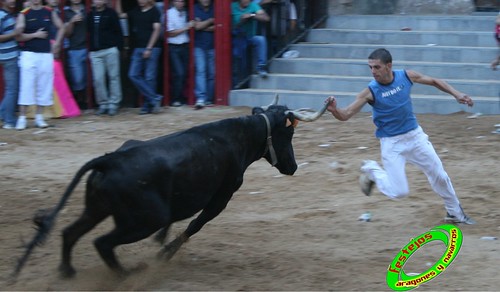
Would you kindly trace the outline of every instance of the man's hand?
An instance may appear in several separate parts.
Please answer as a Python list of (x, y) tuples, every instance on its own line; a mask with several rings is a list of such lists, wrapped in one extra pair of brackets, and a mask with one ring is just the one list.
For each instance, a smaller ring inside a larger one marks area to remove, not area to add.
[(472, 107), (474, 103), (473, 104), (473, 100), (466, 94), (461, 94), (457, 97), (456, 98), (457, 102), (459, 102), (461, 104), (466, 104), (470, 107)]
[(497, 70), (497, 66), (500, 65), (500, 55), (499, 57), (492, 61), (491, 65), (491, 69), (493, 70)]
[(337, 108), (337, 104), (336, 100), (334, 96), (330, 96), (325, 100), (325, 104), (328, 104), (327, 109), (329, 112), (333, 113)]
[(37, 30), (34, 34), (34, 38), (38, 38), (45, 39), (48, 37), (48, 32), (43, 29), (45, 28), (41, 28)]

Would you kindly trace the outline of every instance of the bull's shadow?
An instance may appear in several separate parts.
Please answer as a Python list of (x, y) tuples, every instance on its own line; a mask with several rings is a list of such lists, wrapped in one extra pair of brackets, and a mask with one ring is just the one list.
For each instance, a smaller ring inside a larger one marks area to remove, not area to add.
[(208, 222), (222, 212), (233, 195), (242, 186), (244, 174), (249, 165), (263, 157), (283, 174), (293, 175), (297, 168), (291, 141), (298, 121), (315, 121), (326, 111), (327, 103), (317, 113), (306, 110), (290, 110), (285, 106), (277, 105), (278, 95), (270, 106), (253, 108), (252, 115), (227, 119), (205, 124), (172, 134), (145, 141), (129, 140), (115, 151), (89, 161), (76, 173), (59, 202), (53, 209), (35, 215), (36, 233), (14, 270), (13, 279), (18, 275), (34, 248), (43, 244), (54, 224), (56, 218), (82, 177), (91, 170), (87, 180), (84, 211), (78, 219), (63, 230), (62, 260), (59, 269), (62, 276), (71, 278), (76, 272), (71, 263), (71, 251), (80, 238), (109, 216), (113, 216), (115, 227), (111, 232), (96, 239), (94, 244), (100, 256), (111, 269), (122, 275), (132, 272), (123, 267), (116, 258), (114, 248), (119, 245), (136, 242), (157, 233), (155, 238), (163, 244), (169, 228), (172, 223), (189, 218), (201, 211), (181, 234), (161, 249), (159, 256), (170, 259), (185, 242)]

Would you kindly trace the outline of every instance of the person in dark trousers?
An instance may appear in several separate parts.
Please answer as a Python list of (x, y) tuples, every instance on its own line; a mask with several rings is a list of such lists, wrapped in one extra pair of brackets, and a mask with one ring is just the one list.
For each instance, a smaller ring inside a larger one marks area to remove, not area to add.
[(189, 60), (189, 36), (188, 31), (193, 28), (195, 22), (192, 20), (188, 22), (188, 18), (184, 0), (173, 0), (173, 5), (167, 12), (166, 20), (167, 19), (166, 29), (168, 34), (168, 43), (170, 67), (172, 75), (172, 106), (177, 107), (186, 104), (186, 98), (183, 94), (183, 92), (187, 79)]
[(16, 112), (19, 89), (19, 70), (18, 63), (19, 49), (18, 44), (15, 38), (20, 34), (20, 30), (15, 30), (16, 20), (15, 10), (16, 0), (1, 0), (2, 6), (0, 10), (0, 64), (3, 69), (4, 89), (3, 99), (0, 105), (0, 117), (3, 121), (3, 129), (14, 129), (17, 121)]
[(326, 99), (327, 109), (337, 120), (344, 121), (349, 119), (361, 110), (366, 103), (372, 105), (373, 121), (377, 128), (375, 133), (376, 137), (380, 139), (383, 168), (375, 161), (369, 160), (364, 161), (361, 170), (360, 183), (363, 193), (369, 196), (375, 184), (381, 193), (393, 199), (409, 196), (409, 188), (405, 171), (406, 161), (420, 168), (425, 174), (434, 191), (443, 199), (447, 213), (444, 221), (455, 223), (476, 224), (473, 220), (464, 213), (448, 175), (444, 169), (443, 165), (428, 137), (419, 125), (413, 110), (410, 93), (412, 85), (416, 83), (433, 86), (440, 90), (453, 96), (458, 103), (473, 106), (473, 101), (468, 95), (456, 90), (445, 81), (422, 74), (412, 70), (392, 70), (392, 57), (389, 51), (382, 48), (374, 51), (368, 56), (368, 64), (374, 78), (365, 89), (357, 95), (355, 101), (345, 108), (338, 108), (336, 98), (331, 96)]
[[(257, 26), (258, 22), (269, 22), (271, 17), (257, 4), (248, 0), (241, 0), (231, 3), (233, 32), (235, 30), (239, 31), (238, 34), (242, 34), (242, 37), (246, 39), (246, 43), (254, 47), (254, 51), (257, 59), (257, 66), (256, 70), (258, 75), (263, 78), (267, 77), (268, 73), (266, 69), (267, 57), (268, 50), (267, 49), (267, 41), (265, 37), (261, 35), (257, 35)], [(246, 47), (240, 49), (240, 54), (244, 54), (246, 51)], [(240, 57), (245, 58), (245, 55)]]
[(144, 97), (144, 102), (139, 114), (159, 113), (161, 109), (161, 103), (163, 96), (156, 93), (157, 81), (157, 72), (161, 51), (159, 39), (161, 27), (161, 16), (159, 11), (155, 6), (154, 0), (137, 0), (138, 5), (130, 11), (126, 13), (122, 13), (121, 0), (117, 0), (117, 9), (120, 17), (128, 19), (128, 24), (131, 50), (132, 48), (131, 61), (128, 74), (129, 78), (137, 89)]
[(85, 7), (81, 0), (70, 0), (70, 6), (65, 7), (64, 11), (65, 31), (65, 36), (67, 37), (69, 45), (68, 49), (66, 50), (67, 62), (70, 83), (73, 94), (80, 108), (84, 110), (88, 108), (87, 74), (87, 64), (86, 62), (88, 53), (87, 48), (87, 33), (86, 14)]
[(215, 72), (214, 28), (214, 10), (211, 0), (199, 0), (194, 8), (195, 22), (194, 50), (196, 75), (195, 76), (195, 91), (196, 101), (195, 108), (200, 109), (205, 106), (213, 103)]
[[(90, 50), (89, 56), (91, 63), (95, 96), (99, 107), (96, 113), (98, 115), (108, 114), (112, 116), (116, 115), (122, 98), (122, 92), (120, 76), (120, 51), (123, 47), (123, 36), (117, 12), (106, 5), (106, 0), (93, 0), (93, 6), (87, 17), (87, 30), (89, 34)], [(106, 74), (109, 80), (109, 91), (106, 85)]]

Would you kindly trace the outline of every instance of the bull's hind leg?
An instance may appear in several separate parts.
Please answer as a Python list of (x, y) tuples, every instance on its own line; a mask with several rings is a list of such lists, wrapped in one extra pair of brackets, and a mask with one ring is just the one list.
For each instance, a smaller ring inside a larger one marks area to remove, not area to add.
[(74, 246), (79, 239), (86, 233), (91, 230), (99, 223), (106, 218), (109, 214), (102, 213), (100, 214), (90, 214), (86, 209), (81, 217), (71, 225), (64, 229), (63, 234), (62, 261), (59, 267), (59, 271), (63, 277), (72, 277), (76, 273), (75, 269), (71, 266), (71, 253)]
[(94, 244), (101, 257), (108, 266), (110, 268), (121, 275), (128, 275), (131, 271), (124, 268), (117, 259), (113, 249), (119, 245), (133, 243), (148, 237), (160, 228), (156, 226), (139, 226), (135, 225), (133, 226), (118, 226), (111, 232), (95, 240)]

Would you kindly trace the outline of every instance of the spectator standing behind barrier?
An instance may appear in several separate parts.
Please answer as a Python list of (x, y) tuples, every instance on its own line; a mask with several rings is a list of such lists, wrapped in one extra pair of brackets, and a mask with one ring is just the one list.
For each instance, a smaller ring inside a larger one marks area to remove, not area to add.
[[(238, 32), (233, 31), (233, 35), (242, 35), (250, 45), (256, 49), (254, 51), (257, 58), (257, 73), (263, 78), (267, 77), (266, 65), (267, 57), (267, 42), (265, 36), (256, 35), (257, 29), (257, 22), (268, 22), (270, 19), (268, 15), (258, 4), (251, 2), (251, 0), (241, 0), (232, 3), (232, 28)], [(239, 48), (239, 51), (244, 55), (241, 57), (245, 58), (245, 54), (246, 48)]]
[(3, 121), (3, 129), (14, 129), (16, 124), (16, 110), (19, 91), (19, 69), (18, 64), (19, 48), (15, 37), (19, 35), (20, 33), (19, 29), (15, 30), (16, 22), (15, 8), (16, 2), (15, 0), (2, 0), (2, 7), (0, 10), (0, 64), (3, 68), (4, 90), (3, 98), (0, 107), (0, 117)]
[(132, 51), (131, 59), (128, 76), (138, 90), (144, 96), (144, 102), (139, 114), (159, 113), (161, 108), (162, 95), (156, 94), (157, 80), (157, 74), (159, 59), (161, 52), (159, 37), (161, 28), (160, 25), (160, 12), (156, 9), (154, 0), (137, 0), (138, 5), (130, 11), (126, 13), (122, 13), (121, 6), (121, 0), (118, 0), (117, 9), (121, 17), (128, 17), (128, 24), (130, 40)]
[(205, 106), (213, 103), (215, 72), (214, 28), (214, 10), (211, 0), (199, 0), (194, 8), (195, 22), (195, 36), (194, 45), (195, 67), (196, 71), (195, 80), (195, 93), (196, 99), (195, 109), (200, 109)]
[(68, 39), (69, 46), (66, 52), (67, 54), (67, 64), (69, 73), (71, 89), (80, 109), (88, 109), (87, 74), (87, 38), (86, 15), (85, 7), (82, 3), (82, 0), (70, 0), (70, 6), (65, 7), (64, 11), (65, 31), (65, 35)]
[(187, 21), (188, 17), (184, 0), (173, 0), (173, 6), (167, 12), (167, 24), (166, 28), (168, 35), (168, 41), (170, 68), (172, 75), (172, 106), (178, 107), (186, 103), (186, 97), (182, 94), (186, 83), (189, 63), (189, 37), (188, 32), (194, 25), (195, 21)]
[[(64, 35), (64, 27), (61, 20), (55, 11), (48, 7), (44, 7), (41, 0), (31, 0), (28, 7), (21, 11), (17, 20), (16, 28), (24, 32), (17, 37), (18, 41), (23, 43), (19, 60), (20, 74), (20, 87), (18, 103), (20, 107), (20, 114), (16, 124), (16, 130), (23, 130), (27, 127), (26, 113), (28, 105), (36, 105), (35, 123), (36, 127), (45, 128), (49, 125), (44, 121), (43, 112), (44, 107), (53, 105), (53, 86), (54, 72), (53, 67), (54, 55), (59, 55), (61, 43)], [(55, 41), (51, 44), (48, 34), (53, 24), (58, 29)]]
[[(107, 113), (111, 116), (116, 115), (122, 98), (122, 92), (120, 76), (120, 51), (123, 47), (123, 37), (118, 15), (116, 11), (106, 5), (107, 0), (93, 0), (93, 7), (87, 17), (87, 31), (89, 32), (90, 50), (89, 58), (90, 57), (94, 87), (96, 98), (99, 108), (95, 114), (102, 115)], [(109, 80), (109, 91), (106, 85), (106, 73)]]

